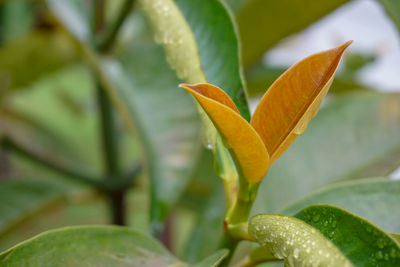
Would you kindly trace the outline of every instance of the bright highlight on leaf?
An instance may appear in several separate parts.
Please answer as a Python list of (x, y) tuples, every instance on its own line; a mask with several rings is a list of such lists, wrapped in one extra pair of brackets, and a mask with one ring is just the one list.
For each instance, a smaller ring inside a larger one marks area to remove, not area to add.
[(309, 56), (291, 67), (274, 82), (260, 102), (251, 120), (250, 124), (241, 117), (235, 104), (223, 90), (210, 84), (197, 84), (193, 85), (181, 84), (180, 86), (191, 93), (209, 116), (232, 150), (245, 176), (249, 183), (256, 183), (262, 180), (266, 173), (270, 164), (274, 161), (287, 149), (297, 136), (304, 132), (309, 122), (316, 114), (331, 84), (341, 58), (345, 50), (353, 41), (349, 41), (335, 48)]

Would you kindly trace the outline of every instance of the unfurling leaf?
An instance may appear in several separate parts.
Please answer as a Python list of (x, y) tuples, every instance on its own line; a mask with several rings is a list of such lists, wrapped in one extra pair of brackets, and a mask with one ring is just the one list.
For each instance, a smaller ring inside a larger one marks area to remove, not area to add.
[(261, 139), (257, 133), (245, 119), (241, 117), (236, 107), (233, 102), (225, 92), (217, 87), (207, 84), (188, 85), (184, 84), (179, 86), (190, 92), (196, 99), (206, 112), (222, 135), (229, 144), (238, 161), (247, 180), (251, 183), (259, 182), (265, 175), (269, 166), (269, 157), (266, 149)]
[(252, 118), (251, 123), (263, 140), (268, 152), (271, 157), (271, 162), (274, 162), (286, 150), (299, 134), (303, 133), (309, 122), (316, 114), (332, 82), (335, 73), (341, 58), (345, 50), (353, 41), (350, 41), (333, 49), (318, 53), (304, 59), (290, 68), (273, 83), (258, 105)]
[(285, 151), (298, 135), (304, 132), (309, 122), (316, 114), (324, 97), (327, 93), (341, 58), (346, 48), (350, 45), (352, 40), (342, 45), (330, 50), (315, 54), (294, 65), (279, 78), (275, 82), (263, 97), (256, 110), (250, 124), (242, 117), (234, 103), (222, 89), (209, 84), (197, 84), (193, 85), (181, 84), (180, 86), (192, 94), (205, 111), (225, 139), (227, 147), (231, 149), (245, 177), (249, 183), (257, 183), (263, 179), (271, 163), (275, 160)]

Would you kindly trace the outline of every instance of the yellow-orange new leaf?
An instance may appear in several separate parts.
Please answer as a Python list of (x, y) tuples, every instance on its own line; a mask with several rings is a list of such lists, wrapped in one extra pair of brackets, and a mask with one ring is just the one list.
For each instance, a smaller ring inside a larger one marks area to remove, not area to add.
[(332, 82), (335, 73), (341, 58), (345, 50), (353, 41), (349, 41), (344, 44), (332, 49), (309, 56), (291, 67), (274, 82), (260, 101), (252, 118), (251, 124), (260, 136), (264, 143), (271, 158), (271, 163), (275, 161), (289, 146), (295, 139), (300, 134), (305, 130), (309, 122), (316, 114)]
[(249, 183), (256, 183), (262, 180), (268, 170), (269, 164), (269, 156), (266, 148), (262, 140), (258, 134), (253, 128), (239, 113), (234, 103), (224, 91), (217, 87), (209, 84), (199, 84), (193, 85), (181, 84), (180, 86), (192, 94), (208, 115), (218, 130), (229, 144), (239, 163), (245, 177)]

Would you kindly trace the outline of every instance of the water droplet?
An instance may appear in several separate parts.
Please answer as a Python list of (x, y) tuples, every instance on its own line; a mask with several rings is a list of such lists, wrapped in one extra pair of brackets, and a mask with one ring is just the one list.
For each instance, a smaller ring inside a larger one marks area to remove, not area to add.
[(327, 235), (331, 238), (334, 236), (335, 232), (336, 231), (332, 231)]
[(326, 221), (324, 221), (324, 225), (325, 227), (328, 226), (329, 223), (326, 219)]
[(378, 247), (382, 249), (385, 247), (385, 243), (383, 238), (379, 238), (377, 242)]
[(396, 249), (392, 247), (390, 251), (390, 255), (392, 258), (396, 258)]
[(294, 258), (297, 259), (298, 259), (300, 250), (298, 248), (294, 248), (293, 255)]
[(333, 220), (331, 225), (332, 225), (333, 228), (335, 228), (337, 224), (336, 220)]
[(314, 222), (318, 222), (320, 218), (320, 216), (321, 215), (317, 214), (313, 216), (313, 220)]
[(212, 143), (208, 140), (207, 139), (206, 147), (208, 150), (212, 150), (213, 148), (213, 147)]
[(389, 254), (387, 253), (385, 253), (384, 258), (386, 261), (389, 261)]
[(377, 251), (375, 255), (377, 259), (383, 259), (383, 255), (382, 251), (378, 251), (378, 253)]

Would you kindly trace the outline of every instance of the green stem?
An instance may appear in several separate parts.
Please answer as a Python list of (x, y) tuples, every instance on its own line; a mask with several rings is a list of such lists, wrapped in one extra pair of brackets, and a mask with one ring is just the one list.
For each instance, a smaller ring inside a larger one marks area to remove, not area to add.
[(228, 266), (230, 262), (232, 256), (236, 247), (241, 240), (252, 240), (247, 231), (247, 222), (256, 196), (258, 191), (259, 183), (255, 184), (249, 184), (244, 175), (239, 163), (236, 158), (234, 153), (231, 150), (230, 153), (236, 167), (237, 173), (238, 171), (239, 188), (235, 202), (231, 208), (226, 214), (224, 223), (225, 227), (224, 236), (220, 248), (227, 248), (231, 250), (229, 256), (222, 261), (220, 266)]
[(115, 21), (98, 44), (97, 49), (102, 52), (106, 52), (110, 50), (112, 46), (115, 42), (115, 40), (122, 25), (126, 18), (129, 14), (131, 10), (134, 3), (134, 0), (125, 0), (117, 17)]
[(2, 146), (11, 149), (16, 152), (25, 157), (48, 168), (58, 172), (65, 175), (65, 176), (87, 184), (95, 187), (99, 189), (106, 190), (106, 184), (102, 181), (96, 177), (73, 170), (55, 161), (36, 152), (21, 145), (10, 138), (5, 137), (2, 141)]
[(239, 240), (233, 238), (227, 230), (228, 229), (225, 229), (224, 234), (220, 243), (219, 248), (225, 248), (229, 250), (229, 254), (228, 255), (219, 265), (219, 267), (228, 267), (231, 260), (238, 245), (239, 241)]
[(97, 98), (100, 111), (101, 129), (104, 154), (105, 173), (110, 176), (118, 175), (120, 170), (119, 166), (118, 147), (118, 139), (115, 125), (114, 112), (112, 105), (108, 96), (104, 88), (98, 83), (97, 90)]
[[(116, 127), (114, 117), (114, 111), (110, 100), (106, 92), (99, 81), (97, 81), (97, 99), (100, 112), (101, 127), (104, 161), (105, 171), (106, 177), (113, 177), (119, 180), (120, 176), (118, 142)], [(110, 192), (109, 197), (113, 223), (117, 225), (125, 225), (125, 197), (126, 189)], [(105, 24), (104, 14), (105, 0), (99, 0), (97, 1), (93, 1), (95, 13), (94, 22), (94, 32), (99, 35), (103, 32)]]

